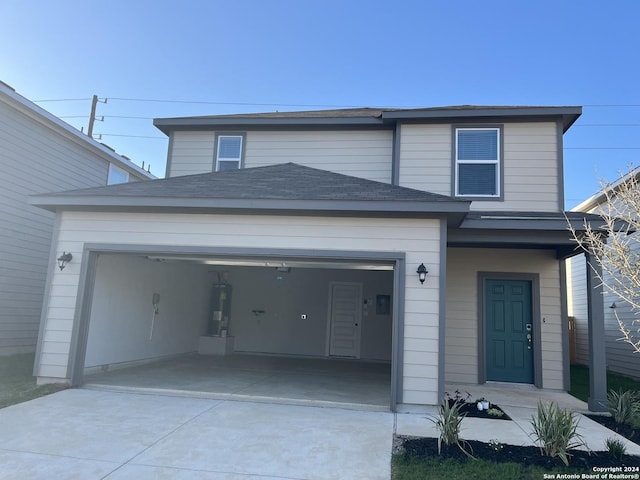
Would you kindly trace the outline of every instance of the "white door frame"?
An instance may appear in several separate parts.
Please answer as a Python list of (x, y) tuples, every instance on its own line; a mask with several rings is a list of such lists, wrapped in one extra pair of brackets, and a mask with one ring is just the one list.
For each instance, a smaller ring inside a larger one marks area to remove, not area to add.
[(350, 358), (360, 359), (362, 323), (363, 317), (362, 312), (363, 290), (363, 284), (359, 282), (330, 281), (329, 284), (328, 307), (328, 314), (326, 338), (326, 346), (325, 350), (326, 356), (331, 356), (330, 352), (331, 350), (331, 335), (333, 315), (332, 301), (333, 299), (333, 288), (338, 285), (353, 286), (358, 287), (358, 303), (360, 307), (357, 311), (358, 316), (357, 323), (356, 353), (354, 357), (347, 357)]

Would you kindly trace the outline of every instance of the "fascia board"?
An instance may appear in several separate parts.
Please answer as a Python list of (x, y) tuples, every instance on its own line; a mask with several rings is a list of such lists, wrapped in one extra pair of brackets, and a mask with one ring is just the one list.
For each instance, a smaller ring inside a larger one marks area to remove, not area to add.
[(306, 212), (311, 211), (366, 212), (417, 214), (421, 215), (430, 214), (464, 213), (468, 212), (470, 202), (463, 202), (365, 201), (317, 200), (243, 199), (180, 198), (136, 197), (103, 197), (95, 196), (91, 197), (57, 196), (38, 195), (30, 197), (29, 204), (51, 211), (59, 209), (72, 209), (81, 208), (85, 209), (98, 208), (102, 210), (112, 208), (127, 208), (133, 211), (137, 209), (187, 209), (264, 210), (272, 211), (277, 210)]
[(167, 135), (173, 130), (179, 130), (199, 128), (202, 129), (214, 129), (217, 127), (236, 127), (240, 128), (273, 126), (280, 127), (330, 126), (379, 126), (383, 124), (379, 118), (369, 117), (339, 117), (317, 118), (212, 118), (199, 118), (158, 118), (153, 120), (153, 125)]
[(470, 118), (496, 118), (523, 117), (527, 118), (544, 117), (562, 117), (563, 121), (563, 131), (566, 131), (579, 117), (582, 113), (582, 107), (576, 106), (569, 107), (533, 107), (511, 108), (486, 108), (422, 110), (418, 109), (414, 110), (388, 111), (382, 112), (382, 117), (383, 121), (395, 120), (440, 120)]
[(524, 230), (547, 231), (567, 231), (570, 223), (575, 230), (584, 230), (585, 222), (585, 218), (581, 219), (554, 219), (532, 220), (503, 220), (497, 219), (493, 220), (481, 219), (466, 219), (462, 224), (460, 229), (493, 230)]

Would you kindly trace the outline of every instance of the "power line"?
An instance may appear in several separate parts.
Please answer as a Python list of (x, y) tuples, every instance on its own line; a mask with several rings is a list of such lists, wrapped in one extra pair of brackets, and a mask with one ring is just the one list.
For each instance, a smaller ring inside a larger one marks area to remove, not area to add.
[[(193, 104), (218, 105), (230, 105), (253, 106), (276, 106), (299, 107), (320, 107), (343, 108), (360, 108), (363, 106), (347, 105), (319, 104), (294, 104), (274, 102), (265, 103), (257, 102), (231, 102), (209, 101), (189, 101), (181, 100), (159, 99), (126, 98), (124, 97), (107, 97), (113, 101), (124, 101), (139, 102), (162, 103)], [(411, 107), (402, 107), (405, 108), (413, 108)]]
[(572, 126), (572, 128), (579, 127), (619, 127), (636, 126), (640, 126), (640, 123), (619, 123), (617, 124), (576, 124)]
[[(359, 108), (363, 105), (324, 104), (280, 103), (282, 102), (233, 102), (211, 101), (184, 100), (168, 99), (161, 99), (126, 97), (107, 97), (111, 100), (120, 101), (163, 103), (225, 105), (262, 106), (271, 106), (276, 105), (280, 106), (303, 107), (319, 107), (342, 108)], [(640, 104), (627, 104), (622, 103), (618, 104), (583, 104), (582, 107), (593, 108), (616, 108), (620, 107), (627, 108), (640, 108)], [(92, 97), (83, 97), (81, 98), (43, 99), (32, 101), (36, 103), (49, 102), (76, 101), (91, 101)], [(421, 107), (396, 105), (395, 108), (419, 108)], [(390, 106), (381, 108), (394, 108)]]
[(99, 135), (102, 136), (123, 137), (134, 138), (159, 139), (168, 140), (168, 137), (154, 136), (135, 135), (123, 134), (101, 133), (99, 134), (94, 134), (97, 136)]
[(584, 104), (583, 107), (640, 107), (640, 105), (638, 104)]
[(70, 98), (66, 99), (49, 99), (35, 100), (31, 100), (35, 103), (52, 102), (73, 101), (89, 101), (93, 99), (91, 98)]

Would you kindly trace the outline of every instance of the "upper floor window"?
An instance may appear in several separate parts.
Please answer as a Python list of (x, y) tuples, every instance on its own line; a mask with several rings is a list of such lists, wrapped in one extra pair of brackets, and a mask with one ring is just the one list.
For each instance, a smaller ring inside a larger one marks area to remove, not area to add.
[(109, 166), (107, 185), (111, 185), (123, 183), (127, 183), (129, 180), (129, 173), (123, 169), (116, 166), (110, 163)]
[(500, 128), (495, 127), (487, 128), (455, 128), (455, 151), (454, 155), (455, 163), (455, 196), (486, 197), (500, 197), (501, 193), (500, 176), (500, 163), (501, 159), (500, 144)]
[(218, 135), (217, 137), (216, 158), (215, 171), (222, 171), (238, 169), (241, 167), (242, 154), (244, 139), (244, 135)]

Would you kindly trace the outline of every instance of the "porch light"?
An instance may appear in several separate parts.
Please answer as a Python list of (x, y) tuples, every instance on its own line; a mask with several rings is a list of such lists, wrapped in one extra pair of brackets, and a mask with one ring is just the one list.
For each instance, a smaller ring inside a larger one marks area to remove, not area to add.
[(424, 284), (428, 271), (423, 263), (421, 263), (416, 272), (418, 275), (419, 280), (421, 284)]
[(63, 253), (57, 260), (60, 270), (63, 270), (67, 264), (71, 261), (73, 257), (71, 253), (69, 252), (63, 252)]

